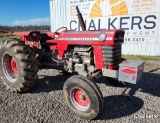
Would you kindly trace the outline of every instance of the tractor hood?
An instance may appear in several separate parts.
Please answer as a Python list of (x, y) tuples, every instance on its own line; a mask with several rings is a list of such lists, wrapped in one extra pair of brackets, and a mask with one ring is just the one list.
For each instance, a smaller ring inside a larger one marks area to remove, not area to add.
[(98, 42), (103, 44), (105, 43), (107, 45), (113, 45), (121, 43), (125, 42), (124, 41), (124, 36), (125, 32), (122, 30), (106, 30), (90, 31), (70, 31), (66, 30), (66, 31), (61, 32), (57, 38), (56, 39), (56, 40), (61, 41), (68, 41), (68, 43), (76, 42), (76, 44), (79, 43), (77, 44), (82, 44), (82, 42), (86, 44), (92, 44), (92, 43), (94, 44)]

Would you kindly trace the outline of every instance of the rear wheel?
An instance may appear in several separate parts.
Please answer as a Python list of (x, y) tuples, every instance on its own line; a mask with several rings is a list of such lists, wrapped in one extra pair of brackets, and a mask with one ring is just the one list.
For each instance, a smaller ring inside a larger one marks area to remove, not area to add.
[(34, 86), (37, 78), (37, 74), (38, 70), (35, 57), (35, 53), (33, 52), (32, 51), (29, 46), (26, 46), (25, 43), (17, 39), (7, 39), (9, 40), (2, 41), (0, 47), (0, 73), (2, 80), (7, 87), (9, 89), (13, 92), (24, 92), (28, 90)]
[(97, 85), (87, 78), (86, 78), (82, 76), (77, 75), (70, 77), (65, 83), (63, 89), (64, 96), (67, 103), (72, 112), (73, 112), (80, 117), (86, 119), (94, 119), (97, 117), (98, 117), (102, 110), (103, 106), (103, 99), (102, 94)]

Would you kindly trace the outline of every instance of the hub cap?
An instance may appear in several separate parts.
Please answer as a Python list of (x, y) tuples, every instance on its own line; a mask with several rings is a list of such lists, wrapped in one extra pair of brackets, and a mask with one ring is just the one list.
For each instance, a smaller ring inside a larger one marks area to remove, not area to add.
[(14, 83), (17, 79), (18, 71), (16, 62), (12, 56), (8, 53), (7, 53), (3, 56), (2, 60), (2, 64), (4, 73), (7, 79), (12, 83)]
[(16, 74), (18, 74), (18, 71), (16, 63), (14, 59), (15, 58), (11, 58), (11, 67), (12, 69), (11, 70)]
[(85, 91), (81, 90), (83, 89), (77, 88), (75, 90), (74, 88), (71, 92), (71, 96), (70, 96), (72, 104), (79, 110), (82, 111), (87, 111), (89, 109), (90, 105), (90, 101), (87, 94), (86, 95)]

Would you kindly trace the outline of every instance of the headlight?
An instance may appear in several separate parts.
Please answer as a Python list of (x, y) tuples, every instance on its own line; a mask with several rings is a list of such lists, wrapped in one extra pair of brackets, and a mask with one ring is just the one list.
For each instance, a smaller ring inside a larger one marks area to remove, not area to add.
[(101, 32), (98, 37), (100, 41), (104, 41), (106, 38), (107, 37), (105, 32)]
[(36, 33), (32, 33), (32, 36), (35, 37), (38, 35)]

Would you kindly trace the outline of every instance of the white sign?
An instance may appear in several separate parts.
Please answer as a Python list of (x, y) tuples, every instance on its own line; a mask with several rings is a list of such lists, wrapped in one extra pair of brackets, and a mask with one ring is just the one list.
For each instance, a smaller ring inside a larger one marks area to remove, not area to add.
[(158, 33), (158, 19), (160, 8), (159, 0), (69, 0), (69, 21), (68, 25), (70, 30), (81, 30), (81, 27), (79, 26), (79, 22), (77, 18), (76, 6), (78, 6), (80, 11), (83, 15), (87, 30), (111, 29), (120, 29), (125, 30), (125, 42), (144, 42), (151, 38), (155, 40)]

